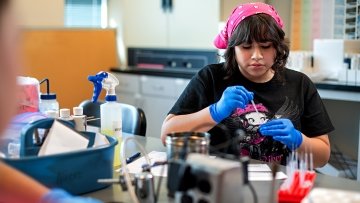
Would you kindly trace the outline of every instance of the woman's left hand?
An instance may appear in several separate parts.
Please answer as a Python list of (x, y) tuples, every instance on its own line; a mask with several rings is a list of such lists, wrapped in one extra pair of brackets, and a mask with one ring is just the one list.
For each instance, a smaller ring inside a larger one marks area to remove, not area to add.
[(275, 119), (261, 125), (259, 130), (262, 135), (267, 136), (272, 136), (274, 140), (281, 142), (286, 145), (289, 149), (295, 150), (295, 149), (299, 148), (303, 141), (302, 133), (300, 131), (296, 130), (292, 122), (288, 119)]

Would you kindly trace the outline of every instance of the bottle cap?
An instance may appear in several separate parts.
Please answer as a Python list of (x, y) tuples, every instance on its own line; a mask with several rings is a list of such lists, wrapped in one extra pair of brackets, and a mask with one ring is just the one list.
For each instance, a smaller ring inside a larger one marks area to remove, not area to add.
[(106, 95), (105, 100), (106, 101), (117, 101), (117, 96), (115, 95)]
[(81, 107), (73, 107), (73, 114), (76, 116), (82, 116), (83, 114), (83, 108)]
[(45, 110), (45, 115), (50, 118), (58, 118), (59, 114), (58, 115), (58, 111), (51, 110), (47, 110), (46, 112)]
[(45, 100), (55, 100), (56, 98), (56, 94), (54, 93), (49, 93), (47, 94), (42, 94), (40, 95), (40, 99)]
[(65, 118), (70, 117), (70, 109), (60, 109), (60, 118)]

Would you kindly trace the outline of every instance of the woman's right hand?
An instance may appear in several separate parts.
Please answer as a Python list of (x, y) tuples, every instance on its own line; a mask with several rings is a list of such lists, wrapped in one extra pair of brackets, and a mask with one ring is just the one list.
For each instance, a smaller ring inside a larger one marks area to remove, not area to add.
[(223, 93), (221, 98), (218, 102), (211, 105), (210, 106), (210, 112), (212, 119), (218, 123), (219, 123), (224, 119), (230, 116), (233, 111), (237, 108), (245, 108), (248, 103), (252, 100), (253, 100), (253, 93), (247, 90), (242, 86), (230, 86), (232, 87), (227, 87)]

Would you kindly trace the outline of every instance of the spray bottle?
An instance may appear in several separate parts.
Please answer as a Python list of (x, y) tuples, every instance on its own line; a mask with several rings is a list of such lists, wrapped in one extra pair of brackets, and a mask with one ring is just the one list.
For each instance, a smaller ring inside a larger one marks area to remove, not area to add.
[(120, 144), (122, 140), (122, 115), (121, 104), (117, 103), (117, 98), (115, 92), (115, 88), (119, 83), (118, 79), (113, 75), (109, 73), (101, 71), (97, 75), (88, 77), (89, 81), (93, 82), (94, 86), (94, 90), (92, 100), (92, 102), (96, 102), (98, 98), (102, 88), (106, 90), (106, 95), (105, 99), (106, 103), (100, 105), (101, 130), (101, 133), (106, 135), (113, 136), (117, 139), (119, 144), (115, 147), (114, 164), (116, 168), (120, 166)]

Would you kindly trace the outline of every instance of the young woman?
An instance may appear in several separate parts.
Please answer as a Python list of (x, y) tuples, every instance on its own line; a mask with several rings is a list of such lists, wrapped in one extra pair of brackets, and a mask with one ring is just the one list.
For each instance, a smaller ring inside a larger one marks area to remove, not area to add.
[[(0, 137), (12, 116), (14, 115), (16, 108), (16, 100), (17, 96), (16, 79), (21, 66), (18, 53), (18, 31), (11, 8), (11, 0), (0, 0), (0, 74), (1, 78), (0, 83)], [(59, 189), (51, 190), (38, 183), (27, 176), (12, 168), (2, 163), (0, 158), (0, 203), (63, 203), (67, 202), (80, 203), (99, 203), (99, 201), (87, 198), (83, 198), (73, 197), (64, 191)]]
[[(183, 131), (208, 131), (211, 135), (211, 145), (217, 145), (235, 137), (235, 142), (240, 142), (238, 146), (242, 155), (248, 155), (252, 158), (264, 161), (277, 162), (285, 164), (287, 156), (291, 150), (312, 152), (314, 157), (314, 166), (319, 167), (327, 163), (330, 155), (330, 148), (328, 133), (334, 129), (319, 95), (314, 85), (308, 77), (302, 73), (284, 68), (290, 51), (284, 37), (283, 23), (279, 15), (272, 6), (262, 3), (251, 3), (238, 6), (230, 16), (225, 27), (216, 38), (214, 43), (217, 48), (226, 50), (224, 55), (225, 63), (208, 65), (197, 73), (171, 110), (163, 123), (161, 139), (164, 143), (168, 133)], [(223, 130), (226, 125), (226, 131), (219, 132), (219, 125)]]

